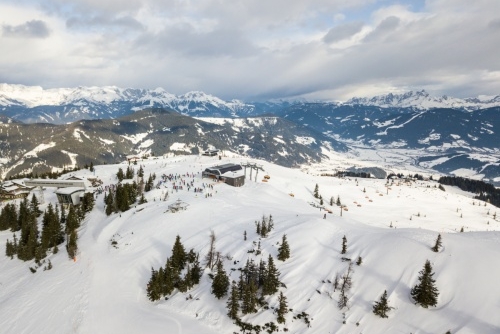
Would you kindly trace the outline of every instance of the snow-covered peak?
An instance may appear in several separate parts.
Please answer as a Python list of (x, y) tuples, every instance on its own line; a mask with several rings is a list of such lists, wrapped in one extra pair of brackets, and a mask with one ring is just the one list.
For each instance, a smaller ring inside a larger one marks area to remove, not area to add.
[(412, 108), (424, 110), (435, 108), (455, 108), (460, 109), (473, 110), (491, 107), (500, 106), (500, 95), (494, 96), (486, 96), (482, 95), (476, 98), (469, 98), (463, 99), (451, 97), (446, 95), (440, 96), (432, 96), (424, 90), (419, 91), (411, 91), (400, 94), (388, 93), (390, 94), (376, 96), (369, 98), (352, 98), (343, 104), (348, 105), (357, 105), (376, 106), (386, 108), (390, 107), (407, 108)]

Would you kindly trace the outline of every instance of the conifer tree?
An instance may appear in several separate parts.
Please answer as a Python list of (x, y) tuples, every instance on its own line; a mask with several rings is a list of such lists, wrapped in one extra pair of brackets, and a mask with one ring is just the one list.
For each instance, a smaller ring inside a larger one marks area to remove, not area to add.
[(268, 231), (268, 227), (265, 220), (263, 219), (261, 226), (261, 234), (260, 234), (263, 238), (267, 237)]
[(235, 281), (233, 281), (232, 284), (229, 298), (227, 304), (228, 314), (227, 312), (228, 317), (234, 320), (238, 319), (239, 305), (239, 294), (238, 287)]
[(195, 259), (192, 264), (192, 266), (190, 272), (190, 279), (193, 285), (194, 284), (199, 284), (203, 272), (198, 259), (199, 257), (199, 255), (197, 254)]
[(92, 161), (90, 163), (89, 170), (90, 172), (94, 172), (95, 168), (94, 170), (94, 165)]
[(69, 258), (72, 259), (76, 256), (78, 248), (77, 245), (77, 233), (75, 229), (73, 229), (70, 234), (69, 237), (69, 239), (67, 245), (67, 250)]
[(280, 294), (278, 298), (279, 304), (279, 306), (277, 312), (277, 322), (280, 323), (285, 323), (285, 316), (288, 312), (288, 308), (286, 298), (281, 291)]
[(66, 220), (66, 233), (69, 234), (74, 230), (78, 228), (79, 228), (80, 224), (79, 218), (76, 213), (75, 207), (71, 205), (68, 211), (68, 214)]
[(142, 193), (140, 199), (138, 203), (139, 205), (142, 204), (147, 203), (147, 201), (144, 196), (144, 193)]
[(319, 198), (320, 200), (319, 204), (321, 205), (325, 204), (324, 203), (322, 196), (320, 194)]
[(151, 277), (147, 285), (147, 295), (150, 300), (153, 301), (159, 300), (161, 297), (161, 288), (159, 284), (158, 276), (158, 272), (152, 268), (151, 271)]
[(39, 208), (39, 203), (37, 198), (34, 193), (33, 193), (30, 205), (31, 209), (31, 212), (37, 217), (39, 217), (42, 213), (42, 212)]
[(319, 198), (319, 188), (318, 184), (316, 184), (314, 190), (313, 194), (315, 198)]
[(184, 269), (186, 261), (187, 261), (187, 255), (185, 249), (180, 240), (180, 236), (178, 234), (177, 236), (172, 249), (171, 264), (175, 269), (176, 267), (179, 271), (183, 269)]
[(439, 293), (435, 285), (435, 281), (433, 278), (434, 273), (432, 271), (432, 267), (428, 259), (425, 264), (423, 269), (419, 272), (420, 276), (418, 278), (419, 283), (411, 289), (411, 295), (415, 302), (425, 308), (427, 308), (430, 306), (436, 306)]
[(340, 197), (339, 195), (337, 198), (336, 204), (337, 206), (341, 206), (341, 202)]
[(106, 206), (105, 211), (106, 215), (110, 216), (112, 212), (113, 214), (113, 205), (115, 201), (114, 200), (113, 192), (111, 190), (108, 195), (105, 195), (105, 202)]
[(117, 173), (116, 175), (119, 182), (121, 182), (124, 178), (125, 176), (123, 171), (122, 168), (119, 168)]
[(334, 199), (333, 195), (330, 199), (330, 203), (329, 201), (330, 206), (333, 206), (334, 204)]
[(247, 314), (256, 312), (257, 298), (257, 292), (258, 288), (257, 287), (252, 280), (249, 284), (245, 284), (243, 287), (242, 305), (241, 309), (243, 314)]
[(290, 256), (290, 250), (289, 245), (287, 241), (286, 234), (284, 234), (282, 238), (282, 241), (280, 246), (278, 250), (278, 257), (277, 255), (278, 260), (282, 261), (286, 261)]
[(215, 296), (216, 298), (220, 299), (226, 295), (229, 287), (229, 280), (227, 275), (223, 267), (222, 261), (218, 261), (217, 264), (217, 272), (212, 282), (212, 292)]
[(142, 165), (140, 167), (137, 175), (139, 176), (137, 177), (143, 178), (144, 176), (144, 171)]
[(341, 254), (346, 254), (347, 250), (347, 239), (345, 235), (344, 235), (342, 239), (342, 245)]
[(379, 301), (375, 302), (373, 306), (373, 313), (378, 316), (382, 318), (388, 318), (388, 317), (387, 313), (393, 308), (388, 305), (387, 295), (387, 291), (385, 290), (381, 297)]
[(159, 274), (159, 282), (160, 290), (162, 295), (169, 295), (174, 289), (176, 284), (179, 280), (179, 274), (178, 270), (173, 269), (169, 258), (167, 258), (166, 264), (161, 276)]
[(259, 236), (261, 233), (261, 228), (260, 221), (256, 221), (256, 232)]
[(441, 236), (441, 234), (438, 234), (438, 236), (436, 240), (435, 244), (432, 248), (431, 247), (432, 251), (437, 252), (439, 251), (442, 245)]
[(277, 292), (280, 284), (279, 277), (279, 273), (277, 269), (274, 264), (274, 261), (271, 255), (269, 255), (268, 260), (266, 273), (265, 278), (263, 285), (262, 292), (263, 295), (271, 295)]

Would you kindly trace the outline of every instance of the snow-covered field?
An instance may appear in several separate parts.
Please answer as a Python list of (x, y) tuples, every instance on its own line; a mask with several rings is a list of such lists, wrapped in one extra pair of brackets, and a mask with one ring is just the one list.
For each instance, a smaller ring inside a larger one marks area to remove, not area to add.
[[(211, 230), (217, 235), (216, 249), (226, 256), (224, 266), (232, 280), (238, 280), (240, 267), (250, 258), (256, 261), (277, 255), (278, 243), (286, 232), (292, 256), (286, 262), (276, 261), (289, 309), (285, 325), (279, 325), (281, 333), (286, 326), (289, 333), (443, 333), (500, 333), (500, 284), (500, 218), (492, 218), (500, 209), (473, 199), (471, 194), (449, 187), (442, 192), (433, 181), (397, 182), (386, 186), (386, 180), (322, 177), (320, 173), (333, 172), (335, 164), (312, 165), (301, 170), (284, 168), (263, 161), (249, 160), (263, 165), (265, 172), (259, 172), (257, 182), (247, 179), (244, 187), (236, 188), (201, 178), (201, 171), (207, 167), (226, 162), (242, 162), (241, 158), (225, 158), (221, 161), (209, 157), (185, 156), (144, 160), (145, 177), (151, 173), (179, 175), (181, 179), (204, 189), (203, 194), (185, 190), (174, 191), (170, 182), (146, 193), (147, 203), (120, 214), (104, 215), (103, 193), (98, 196), (94, 210), (88, 215), (79, 231), (79, 254), (75, 262), (68, 259), (65, 247), (60, 247), (60, 253), (49, 256), (54, 268), (45, 272), (41, 267), (34, 275), (28, 270), (34, 263), (0, 256), (0, 333), (231, 333), (240, 331), (226, 315), (227, 297), (219, 301), (210, 292), (211, 280), (206, 269), (199, 285), (185, 293), (175, 292), (167, 300), (151, 303), (146, 296), (146, 285), (153, 269), (164, 265), (178, 234), (187, 250), (194, 248), (203, 259), (208, 249)], [(437, 307), (424, 308), (414, 305), (409, 294), (426, 260), (432, 263), (439, 295)], [(332, 282), (336, 274), (343, 275), (348, 265), (341, 257), (362, 258), (362, 265), (354, 265), (353, 285), (349, 293), (349, 308), (337, 309), (338, 291), (334, 292)], [(386, 320), (372, 314), (372, 306), (385, 289), (388, 293), (389, 303), (394, 308)], [(104, 185), (115, 184), (118, 167), (127, 168), (124, 164), (97, 166), (95, 174), (104, 181)], [(274, 218), (275, 226), (269, 236), (259, 240), (254, 222), (269, 214)], [(257, 313), (244, 316), (243, 321), (261, 325), (277, 319), (272, 310), (259, 309)], [(175, 213), (167, 212), (167, 206), (178, 199), (190, 204), (187, 210)], [(319, 200), (312, 197), (316, 183), (330, 213), (318, 208)], [(443, 238), (443, 249), (437, 253), (430, 251), (439, 232)], [(44, 195), (45, 204), (56, 201), (54, 188), (47, 188)], [(328, 205), (332, 196), (347, 206), (340, 217), (340, 207)], [(293, 316), (303, 312), (309, 313), (311, 327)], [(12, 239), (12, 232), (4, 231), (0, 233), (0, 247), (4, 247), (7, 238)], [(347, 254), (340, 255), (342, 238), (347, 237)], [(261, 241), (262, 254), (248, 253)], [(271, 307), (277, 307), (277, 296), (266, 297)], [(73, 174), (90, 177), (91, 172), (83, 170)], [(261, 182), (265, 173), (270, 176), (269, 182)], [(248, 240), (242, 239), (246, 230)]]

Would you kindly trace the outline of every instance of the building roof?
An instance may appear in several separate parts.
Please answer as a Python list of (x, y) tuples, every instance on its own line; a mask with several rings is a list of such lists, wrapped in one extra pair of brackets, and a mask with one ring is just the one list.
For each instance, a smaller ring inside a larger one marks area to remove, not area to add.
[(220, 175), (224, 174), (228, 172), (233, 172), (238, 171), (243, 169), (241, 165), (237, 164), (229, 163), (225, 164), (224, 164), (206, 168), (206, 171), (209, 172), (216, 174), (220, 174)]
[(70, 195), (77, 192), (84, 192), (85, 190), (84, 188), (80, 187), (67, 187), (65, 188), (60, 188), (54, 193), (59, 194), (61, 194)]

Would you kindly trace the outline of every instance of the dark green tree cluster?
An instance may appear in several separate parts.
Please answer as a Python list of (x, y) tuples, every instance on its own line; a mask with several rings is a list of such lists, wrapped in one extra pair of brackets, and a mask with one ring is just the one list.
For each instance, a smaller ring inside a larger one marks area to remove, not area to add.
[(105, 210), (106, 214), (109, 215), (114, 212), (116, 213), (120, 211), (123, 212), (129, 210), (132, 204), (136, 202), (138, 195), (138, 187), (135, 181), (133, 183), (119, 184), (115, 187), (114, 191), (109, 191), (104, 197), (104, 201), (106, 205)]
[(421, 307), (427, 308), (430, 306), (436, 306), (439, 293), (435, 285), (435, 281), (433, 278), (434, 273), (432, 271), (432, 267), (428, 259), (425, 264), (423, 269), (419, 272), (420, 276), (418, 278), (419, 283), (411, 289), (411, 295), (414, 300), (416, 304), (423, 306)]
[(441, 184), (447, 185), (456, 186), (465, 191), (470, 192), (477, 194), (474, 198), (490, 203), (495, 206), (500, 207), (500, 190), (493, 185), (479, 180), (474, 180), (461, 177), (449, 176), (443, 176), (437, 181)]
[(151, 277), (147, 285), (147, 293), (148, 297), (151, 301), (155, 301), (172, 293), (175, 288), (182, 292), (185, 292), (192, 288), (194, 285), (199, 283), (202, 275), (202, 270), (199, 261), (199, 257), (192, 248), (187, 254), (178, 235), (172, 249), (172, 256), (166, 260), (165, 267), (160, 267), (158, 270), (152, 269)]
[[(245, 327), (253, 328), (250, 324), (242, 323), (239, 316), (240, 312), (244, 315), (257, 312), (257, 306), (261, 306), (265, 305), (264, 296), (277, 293), (281, 283), (279, 280), (279, 273), (274, 264), (273, 258), (270, 255), (267, 263), (261, 260), (258, 267), (252, 259), (247, 260), (245, 267), (241, 270), (238, 284), (234, 280), (231, 286), (227, 303), (227, 314), (231, 319), (235, 320), (237, 325)], [(284, 322), (284, 316), (288, 311), (285, 297), (281, 293), (279, 299), (278, 318), (278, 322)], [(261, 294), (259, 298), (259, 290)]]
[(315, 198), (319, 198), (319, 188), (318, 184), (316, 184), (313, 192), (313, 195)]
[(125, 173), (125, 179), (133, 179), (135, 173), (133, 168), (130, 166), (128, 166)]
[(6, 248), (6, 255), (12, 258), (15, 254), (20, 260), (27, 261), (34, 259), (38, 262), (45, 257), (49, 249), (53, 249), (55, 254), (58, 250), (57, 246), (64, 242), (64, 231), (60, 219), (58, 206), (54, 207), (50, 203), (43, 215), (42, 222), (42, 231), (40, 236), (37, 219), (38, 209), (37, 202), (30, 204), (26, 198), (20, 203), (18, 212), (13, 204), (5, 206), (0, 216), (14, 219), (8, 227), (14, 232), (20, 231), (20, 235), (19, 239), (14, 235), (13, 242), (7, 239)]
[(144, 191), (148, 192), (152, 190), (154, 186), (154, 178), (152, 174), (150, 174), (147, 181), (145, 183), (144, 187)]
[(271, 214), (269, 217), (263, 216), (261, 221), (257, 221), (255, 222), (256, 226), (256, 233), (262, 237), (264, 238), (268, 236), (270, 232), (274, 227), (274, 222)]
[(95, 203), (95, 201), (93, 193), (85, 193), (82, 200), (80, 209), (82, 210), (83, 214), (90, 212), (93, 208)]
[(286, 234), (284, 234), (282, 238), (282, 241), (280, 246), (278, 249), (278, 257), (277, 255), (278, 260), (282, 261), (286, 261), (290, 256), (290, 249), (286, 236)]

